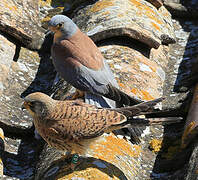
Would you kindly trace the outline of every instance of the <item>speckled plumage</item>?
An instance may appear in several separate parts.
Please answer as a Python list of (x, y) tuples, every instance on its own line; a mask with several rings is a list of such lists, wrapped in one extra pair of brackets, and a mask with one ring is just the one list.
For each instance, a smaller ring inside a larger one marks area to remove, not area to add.
[(152, 110), (154, 105), (155, 105), (163, 99), (159, 99), (152, 101), (146, 102), (132, 107), (109, 109), (111, 108), (98, 108), (95, 106), (87, 104), (83, 102), (73, 101), (60, 101), (54, 100), (48, 96), (42, 93), (37, 92), (29, 95), (25, 98), (24, 106), (34, 118), (34, 124), (38, 132), (49, 145), (63, 151), (73, 151), (82, 155), (88, 146), (88, 144), (93, 142), (95, 138), (101, 135), (105, 132), (110, 132), (114, 130), (122, 128), (131, 123), (131, 122), (127, 120), (127, 116), (133, 116), (143, 114)]
[[(53, 60), (54, 65), (58, 73), (68, 82), (76, 88), (86, 93), (90, 93), (96, 95), (103, 96), (107, 98), (126, 105), (133, 105), (142, 102), (142, 101), (136, 98), (130, 96), (119, 90), (118, 85), (115, 79), (113, 74), (101, 53), (97, 47), (91, 39), (85, 34), (81, 32), (73, 22), (67, 17), (63, 15), (57, 15), (51, 18), (49, 23), (49, 27), (54, 31), (54, 42), (52, 46), (51, 52)], [(104, 100), (108, 101), (107, 99)]]

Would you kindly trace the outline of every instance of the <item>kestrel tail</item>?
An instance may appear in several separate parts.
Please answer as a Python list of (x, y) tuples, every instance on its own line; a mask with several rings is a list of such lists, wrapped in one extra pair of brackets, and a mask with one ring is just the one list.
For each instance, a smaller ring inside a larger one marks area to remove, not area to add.
[(100, 51), (94, 43), (86, 34), (82, 33), (75, 23), (71, 19), (66, 16), (62, 15), (54, 15), (49, 22), (49, 28), (54, 34), (54, 41), (51, 50), (52, 57), (54, 66), (56, 70), (65, 80), (76, 88), (84, 92), (88, 103), (100, 102), (95, 104), (104, 107), (116, 107), (116, 103), (128, 105), (132, 105), (140, 103), (142, 101), (136, 98), (130, 96), (120, 90), (113, 74), (108, 65), (105, 61)]

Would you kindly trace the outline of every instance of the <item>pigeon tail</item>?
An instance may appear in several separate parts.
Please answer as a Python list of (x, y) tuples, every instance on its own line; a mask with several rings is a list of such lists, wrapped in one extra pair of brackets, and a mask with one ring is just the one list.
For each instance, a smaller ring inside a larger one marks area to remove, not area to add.
[(97, 107), (108, 108), (116, 108), (116, 102), (112, 100), (102, 96), (100, 96), (93, 94), (89, 93), (85, 93), (85, 103), (97, 106)]

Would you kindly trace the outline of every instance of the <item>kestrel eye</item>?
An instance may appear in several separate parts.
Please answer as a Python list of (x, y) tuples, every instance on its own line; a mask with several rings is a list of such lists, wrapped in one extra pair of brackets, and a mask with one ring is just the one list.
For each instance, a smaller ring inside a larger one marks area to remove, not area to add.
[(29, 102), (27, 103), (29, 107), (33, 107), (34, 105), (34, 103), (33, 102)]

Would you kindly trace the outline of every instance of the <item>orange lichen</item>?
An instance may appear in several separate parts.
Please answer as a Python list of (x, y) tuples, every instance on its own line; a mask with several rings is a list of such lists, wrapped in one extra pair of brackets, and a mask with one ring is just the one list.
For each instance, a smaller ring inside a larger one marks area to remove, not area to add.
[(94, 6), (89, 10), (92, 12), (97, 12), (105, 8), (114, 5), (112, 4), (114, 3), (109, 0), (102, 0), (104, 1), (99, 1), (94, 4)]
[(145, 58), (142, 58), (136, 57), (137, 62), (139, 62), (147, 65), (147, 67), (148, 65), (150, 69), (154, 72), (156, 72), (156, 70), (158, 66), (157, 64), (149, 59)]
[(149, 143), (149, 145), (153, 152), (157, 153), (158, 152), (159, 152), (162, 146), (162, 139), (158, 140), (159, 139), (152, 139)]
[(136, 95), (138, 93), (138, 89), (134, 88), (130, 90), (132, 91), (131, 92)]
[(138, 6), (142, 6), (142, 3), (139, 2), (135, 0), (130, 0), (134, 5)]
[(155, 29), (160, 30), (160, 27), (156, 24), (152, 22), (151, 23)]
[(16, 12), (18, 8), (14, 5), (12, 5), (12, 6), (5, 3), (4, 6), (9, 9), (10, 9), (10, 11)]
[(139, 89), (134, 88), (132, 89), (131, 90), (131, 91), (133, 94), (141, 96), (143, 100), (148, 100), (146, 101), (151, 100), (156, 99), (154, 97), (150, 95), (147, 91), (143, 90), (139, 90)]
[(133, 4), (134, 5), (139, 9), (139, 13), (142, 12), (142, 14), (143, 14), (147, 16), (155, 21), (159, 24), (163, 24), (161, 23), (163, 22), (155, 17), (158, 17), (158, 14), (149, 7), (148, 6), (143, 4), (136, 0), (130, 0)]
[(8, 8), (12, 11), (17, 11), (17, 7), (15, 6), (11, 6)]
[(150, 95), (147, 91), (143, 90), (141, 90), (142, 96), (143, 94), (143, 99), (148, 101), (149, 100), (153, 100), (154, 98), (154, 97)]
[(119, 86), (123, 88), (126, 86), (122, 83), (119, 83)]
[(100, 159), (107, 161), (111, 160), (116, 161), (116, 155), (121, 155), (119, 156), (127, 155), (133, 157), (138, 157), (142, 151), (140, 146), (136, 145), (131, 146), (128, 142), (123, 139), (117, 138), (115, 136), (109, 135), (111, 136), (106, 137), (106, 141), (103, 141), (93, 146), (91, 146), (91, 150), (92, 148), (95, 153), (95, 156)]
[[(69, 169), (68, 168), (68, 164), (63, 165), (59, 171), (55, 179), (63, 180), (64, 179), (70, 179), (76, 177), (76, 178), (97, 179), (109, 179), (109, 175), (112, 179), (119, 179), (121, 176), (123, 172), (116, 168), (115, 164), (119, 163), (119, 167), (122, 167), (128, 170), (131, 174), (135, 175), (138, 174), (138, 170), (136, 168), (138, 161), (129, 157), (138, 157), (142, 151), (140, 146), (136, 145), (132, 145), (126, 141), (127, 140), (117, 138), (114, 134), (110, 134), (107, 136), (105, 135), (97, 140), (97, 143), (90, 144), (89, 149), (90, 153), (92, 154), (89, 153), (94, 159), (90, 160), (92, 159), (87, 158), (87, 160), (83, 161), (79, 167), (78, 166), (79, 169), (71, 173), (68, 173)], [(92, 163), (96, 157), (98, 161), (102, 160), (106, 161), (105, 164), (106, 167), (101, 168), (96, 165), (97, 164)], [(126, 156), (129, 161), (126, 162), (131, 162), (130, 164), (125, 162), (125, 160), (121, 160), (116, 158), (117, 157), (123, 158), (121, 157)], [(58, 164), (59, 159), (55, 164)], [(64, 163), (59, 163), (62, 164)]]
[(157, 71), (155, 67), (151, 66), (148, 67), (154, 72), (156, 72)]

